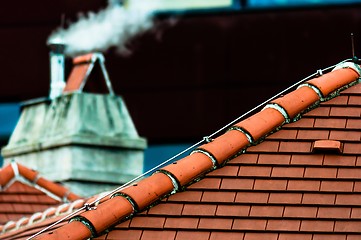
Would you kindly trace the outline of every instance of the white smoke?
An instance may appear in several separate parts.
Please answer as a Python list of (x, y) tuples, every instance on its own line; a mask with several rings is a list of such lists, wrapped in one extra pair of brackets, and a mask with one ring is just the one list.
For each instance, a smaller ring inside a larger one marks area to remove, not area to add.
[(149, 1), (152, 4), (146, 4), (141, 0), (131, 0), (126, 6), (118, 5), (110, 5), (105, 9), (97, 13), (90, 13), (86, 16), (81, 18), (66, 29), (59, 29), (52, 34), (48, 39), (48, 43), (63, 43), (67, 45), (65, 54), (70, 55), (75, 55), (79, 53), (94, 51), (104, 51), (111, 47), (117, 47), (120, 51), (127, 52), (126, 43), (135, 36), (153, 27), (152, 12), (153, 14), (158, 5), (155, 0)]

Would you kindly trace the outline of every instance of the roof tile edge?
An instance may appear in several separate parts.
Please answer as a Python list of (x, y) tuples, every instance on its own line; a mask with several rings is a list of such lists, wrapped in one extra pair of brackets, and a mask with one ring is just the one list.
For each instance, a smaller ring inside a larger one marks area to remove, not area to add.
[[(198, 148), (204, 150), (210, 154), (197, 152), (163, 168), (163, 170), (171, 173), (182, 186), (186, 186), (200, 176), (216, 168), (213, 163), (211, 156), (215, 157), (219, 166), (221, 166), (227, 161), (244, 149), (250, 145), (250, 138), (258, 141), (287, 122), (284, 112), (279, 108), (264, 108), (263, 110), (235, 125), (243, 131), (237, 131), (233, 128), (214, 140)], [(273, 101), (286, 111), (294, 121), (297, 120), (296, 116), (301, 114), (314, 105), (322, 100), (319, 93), (326, 99), (331, 94), (357, 81), (360, 76), (359, 71), (355, 71), (360, 68), (354, 63), (355, 67), (348, 66), (339, 68), (329, 73), (322, 75), (307, 82), (310, 86), (305, 85), (291, 92), (284, 96)], [(171, 192), (173, 187), (172, 180), (168, 175), (158, 172), (152, 176), (142, 180), (135, 185), (128, 187), (124, 192), (129, 194), (138, 206), (140, 210), (167, 196)], [(114, 205), (118, 207), (119, 197), (110, 199), (104, 203), (99, 205), (97, 209), (81, 214), (82, 217), (89, 217), (92, 224), (96, 230), (98, 235), (117, 222), (120, 222), (134, 214), (130, 207), (131, 205), (127, 199), (123, 202), (124, 208), (129, 209), (116, 216), (120, 219), (113, 219), (113, 214), (103, 214), (108, 206)], [(86, 235), (83, 230), (80, 237), (74, 234), (76, 226), (71, 222), (53, 231), (49, 234), (45, 233), (34, 239), (65, 239), (61, 234), (62, 233), (70, 239), (83, 239), (94, 237), (89, 229)], [(163, 174), (162, 179), (169, 178), (168, 183), (145, 192), (143, 187), (138, 188), (138, 185), (148, 185), (153, 187), (159, 184), (157, 181), (159, 174)], [(310, 99), (299, 98), (300, 94), (306, 92)], [(216, 150), (224, 147), (226, 149), (224, 152)], [(147, 196), (144, 201), (141, 196)], [(110, 225), (105, 227), (104, 222)]]

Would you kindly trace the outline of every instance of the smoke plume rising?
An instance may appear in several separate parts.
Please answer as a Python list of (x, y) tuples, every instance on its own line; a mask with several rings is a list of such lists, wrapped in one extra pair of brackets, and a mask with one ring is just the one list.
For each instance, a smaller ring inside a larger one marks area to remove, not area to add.
[(104, 51), (111, 47), (116, 47), (122, 52), (127, 52), (126, 43), (135, 36), (153, 27), (152, 13), (156, 10), (157, 5), (155, 0), (150, 0), (151, 4), (145, 4), (145, 2), (141, 0), (131, 0), (126, 6), (118, 5), (110, 5), (97, 13), (90, 13), (86, 16), (81, 18), (66, 29), (61, 28), (55, 31), (48, 39), (48, 43), (63, 43), (67, 45), (65, 54), (70, 55), (74, 55), (85, 52), (96, 51)]

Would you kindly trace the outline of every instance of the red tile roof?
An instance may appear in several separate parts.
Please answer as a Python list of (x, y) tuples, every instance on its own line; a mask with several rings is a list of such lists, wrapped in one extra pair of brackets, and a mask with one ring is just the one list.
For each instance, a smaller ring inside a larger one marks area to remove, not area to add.
[(1, 169), (0, 170), (0, 233), (18, 229), (23, 226), (29, 225), (44, 218), (60, 208), (53, 208), (53, 207), (65, 202), (73, 201), (80, 198), (73, 193), (68, 191), (65, 187), (47, 180), (38, 175), (36, 171), (29, 169), (22, 165), (14, 162)]
[[(303, 84), (296, 90), (271, 102), (260, 112), (236, 124), (223, 134), (195, 150), (193, 154), (165, 167), (154, 174), (126, 188), (106, 199), (94, 209), (83, 212), (72, 218), (70, 222), (58, 228), (36, 237), (34, 239), (84, 239), (100, 236), (96, 239), (170, 239), (174, 240), (189, 239), (314, 239), (350, 239), (360, 237), (361, 227), (361, 168), (359, 127), (361, 112), (357, 110), (361, 105), (356, 99), (361, 96), (361, 85), (350, 86), (358, 83), (359, 67), (348, 62), (336, 70), (313, 79)], [(336, 154), (333, 148), (321, 148), (314, 152), (315, 142), (320, 140), (331, 140), (340, 141), (344, 147)], [(338, 95), (339, 90), (344, 90), (340, 96), (330, 101), (326, 101)], [(303, 114), (315, 107), (319, 108)]]

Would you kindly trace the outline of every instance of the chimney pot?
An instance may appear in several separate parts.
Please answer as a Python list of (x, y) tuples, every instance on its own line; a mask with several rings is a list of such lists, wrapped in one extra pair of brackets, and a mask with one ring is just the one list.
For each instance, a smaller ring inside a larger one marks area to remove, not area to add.
[(65, 44), (61, 43), (49, 43), (48, 46), (49, 46), (51, 50), (49, 56), (50, 54), (50, 75), (51, 81), (50, 86), (50, 90), (49, 99), (53, 99), (61, 95), (63, 90), (65, 86), (65, 78), (64, 74), (65, 70), (65, 58), (64, 53), (66, 46)]

